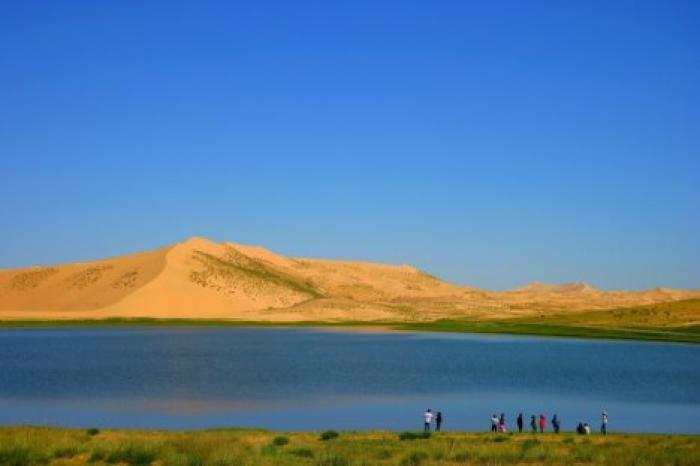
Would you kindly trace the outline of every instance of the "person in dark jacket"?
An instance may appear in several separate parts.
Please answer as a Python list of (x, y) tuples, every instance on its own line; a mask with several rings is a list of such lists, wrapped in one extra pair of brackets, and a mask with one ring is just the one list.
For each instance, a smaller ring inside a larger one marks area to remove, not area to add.
[(554, 432), (555, 433), (559, 433), (560, 427), (560, 421), (557, 415), (555, 414), (554, 414), (552, 420), (551, 418), (551, 422)]
[(523, 427), (523, 414), (521, 413), (520, 412), (517, 418), (517, 425), (519, 433), (522, 433)]
[(530, 425), (533, 433), (536, 433), (537, 431), (537, 423), (535, 415), (532, 415), (531, 418)]
[(435, 427), (436, 432), (440, 432), (441, 430), (441, 426), (443, 418), (442, 413), (441, 411), (438, 411), (436, 417), (436, 429)]

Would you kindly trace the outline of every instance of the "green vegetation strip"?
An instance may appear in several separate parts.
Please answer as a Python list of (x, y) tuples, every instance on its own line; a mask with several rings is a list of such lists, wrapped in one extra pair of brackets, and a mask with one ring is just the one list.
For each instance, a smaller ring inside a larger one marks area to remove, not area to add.
[(409, 330), (472, 333), (507, 334), (555, 337), (565, 337), (607, 339), (639, 340), (669, 342), (700, 343), (700, 334), (695, 331), (676, 328), (614, 328), (592, 327), (523, 322), (505, 320), (483, 321), (478, 322), (472, 321), (439, 320), (434, 322), (420, 323), (406, 323), (397, 325), (396, 328)]
[(356, 328), (369, 330), (378, 329), (413, 331), (472, 333), (527, 335), (533, 336), (655, 341), (700, 344), (700, 334), (698, 327), (642, 328), (612, 328), (559, 324), (539, 323), (511, 320), (473, 321), (448, 320), (408, 323), (351, 321), (335, 322), (310, 321), (292, 322), (267, 322), (214, 319), (165, 319), (143, 318), (108, 318), (106, 319), (59, 320), (10, 320), (0, 321), (0, 328), (32, 328), (55, 327), (71, 328), (94, 327), (259, 327), (276, 328), (295, 327)]
[(319, 433), (274, 433), (261, 430), (214, 430), (185, 432), (165, 431), (84, 430), (36, 427), (0, 427), (0, 465), (99, 465), (116, 464), (139, 465), (249, 465), (253, 466), (280, 465), (350, 466), (379, 465), (396, 466), (529, 464), (548, 465), (576, 464), (581, 465), (614, 464), (619, 466), (668, 464), (687, 466), (700, 464), (700, 437), (683, 435), (627, 435), (621, 434), (581, 436), (569, 433), (545, 434), (438, 433), (428, 437), (384, 432), (342, 432), (330, 438)]

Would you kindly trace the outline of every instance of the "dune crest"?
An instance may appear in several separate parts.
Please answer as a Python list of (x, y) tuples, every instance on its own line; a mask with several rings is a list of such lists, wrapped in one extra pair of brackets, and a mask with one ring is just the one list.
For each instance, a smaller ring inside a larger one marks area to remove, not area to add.
[(192, 237), (182, 242), (152, 251), (94, 261), (51, 266), (0, 270), (0, 319), (58, 319), (124, 317), (183, 318), (214, 318), (268, 321), (331, 321), (335, 320), (390, 321), (418, 321), (451, 318), (500, 318), (575, 310), (598, 310), (667, 302), (700, 297), (700, 292), (660, 288), (635, 292), (598, 290), (585, 283), (552, 285), (535, 282), (509, 291), (495, 292), (453, 285), (407, 265), (392, 265), (362, 262), (287, 257), (258, 246), (241, 245), (233, 242), (216, 243), (200, 237)]

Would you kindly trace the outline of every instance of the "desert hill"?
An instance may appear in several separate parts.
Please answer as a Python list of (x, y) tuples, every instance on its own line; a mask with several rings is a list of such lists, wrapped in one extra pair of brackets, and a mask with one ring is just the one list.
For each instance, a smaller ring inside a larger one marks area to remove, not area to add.
[(262, 248), (231, 243), (215, 243), (202, 238), (193, 237), (181, 243), (153, 251), (89, 262), (20, 269), (0, 269), (0, 319), (60, 319), (122, 317), (185, 318), (219, 318), (264, 321), (310, 321), (354, 320), (415, 321), (448, 318), (504, 318), (574, 310), (599, 310), (653, 304), (700, 297), (697, 291), (658, 289), (636, 292), (598, 290), (586, 284), (546, 285), (535, 283), (506, 292), (493, 292), (449, 284), (412, 267), (359, 262), (285, 257)]

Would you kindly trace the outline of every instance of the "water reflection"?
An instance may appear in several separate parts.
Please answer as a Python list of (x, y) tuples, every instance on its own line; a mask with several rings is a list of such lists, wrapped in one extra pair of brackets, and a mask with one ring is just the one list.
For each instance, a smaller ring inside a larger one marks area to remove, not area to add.
[(0, 424), (24, 423), (87, 426), (194, 428), (229, 426), (251, 426), (285, 430), (298, 429), (396, 429), (419, 428), (421, 412), (428, 407), (445, 412), (445, 429), (487, 429), (490, 414), (506, 412), (511, 423), (517, 414), (560, 414), (564, 429), (572, 429), (579, 421), (596, 425), (601, 407), (606, 407), (611, 414), (611, 430), (685, 432), (700, 432), (694, 421), (700, 414), (700, 348), (690, 345), (662, 344), (424, 333), (371, 333), (316, 329), (191, 328), (161, 329), (0, 330)]

